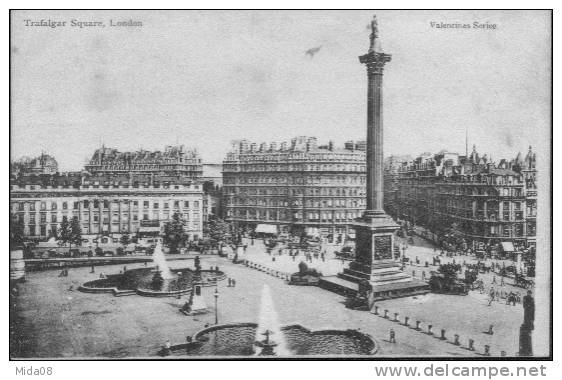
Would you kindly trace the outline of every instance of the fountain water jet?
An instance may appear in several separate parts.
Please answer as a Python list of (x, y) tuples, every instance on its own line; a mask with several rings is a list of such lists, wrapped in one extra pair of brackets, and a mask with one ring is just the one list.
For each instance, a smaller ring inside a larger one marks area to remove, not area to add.
[[(258, 343), (262, 342), (264, 334), (266, 336), (267, 344), (275, 343), (275, 355), (280, 356), (286, 356), (291, 354), (286, 343), (284, 335), (282, 332), (274, 306), (269, 286), (264, 285), (262, 289), (261, 300), (261, 304), (258, 325), (256, 331), (255, 341), (257, 346), (264, 347)], [(258, 355), (261, 353), (257, 352), (255, 353)]]
[(158, 242), (154, 250), (153, 257), (153, 261), (157, 266), (159, 271), (161, 271), (162, 278), (165, 280), (169, 280), (175, 277), (170, 270), (163, 252), (162, 247), (162, 243)]

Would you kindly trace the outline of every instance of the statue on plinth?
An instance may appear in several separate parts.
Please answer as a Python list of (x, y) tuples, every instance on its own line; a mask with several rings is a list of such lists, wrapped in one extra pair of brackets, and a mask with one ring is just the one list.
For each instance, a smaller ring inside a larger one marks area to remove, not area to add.
[(533, 296), (532, 298), (532, 293), (529, 289), (526, 296), (523, 297), (524, 319), (523, 323), (520, 328), (519, 349), (519, 356), (533, 356), (532, 345), (532, 331), (534, 330), (535, 308), (535, 304)]
[(270, 336), (273, 332), (269, 330), (264, 331), (266, 332), (260, 334), (265, 336), (265, 340), (255, 342), (255, 345), (259, 346), (262, 350), (259, 354), (261, 356), (273, 356), (277, 354), (274, 351), (274, 349), (278, 344), (271, 340), (270, 341)]

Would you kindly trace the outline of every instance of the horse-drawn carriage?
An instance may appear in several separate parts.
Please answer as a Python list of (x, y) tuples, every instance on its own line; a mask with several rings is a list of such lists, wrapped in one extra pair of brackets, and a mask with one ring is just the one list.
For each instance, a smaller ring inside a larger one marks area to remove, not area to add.
[(517, 286), (525, 289), (529, 289), (533, 287), (534, 285), (534, 281), (526, 278), (525, 277), (521, 275), (516, 273), (515, 276), (515, 286)]

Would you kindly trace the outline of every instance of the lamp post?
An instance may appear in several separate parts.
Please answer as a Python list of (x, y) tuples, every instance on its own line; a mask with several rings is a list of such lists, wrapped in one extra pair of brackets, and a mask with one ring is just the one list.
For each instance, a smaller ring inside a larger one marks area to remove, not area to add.
[(219, 324), (218, 323), (218, 299), (219, 295), (218, 288), (219, 287), (215, 288), (214, 296), (215, 298), (215, 325)]

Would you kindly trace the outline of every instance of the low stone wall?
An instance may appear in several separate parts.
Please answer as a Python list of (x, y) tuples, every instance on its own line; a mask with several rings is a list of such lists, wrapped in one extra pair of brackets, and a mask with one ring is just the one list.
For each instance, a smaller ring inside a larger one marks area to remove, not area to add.
[[(98, 279), (83, 283), (77, 290), (87, 293), (111, 293), (115, 296), (119, 296), (138, 295), (150, 297), (175, 297), (192, 293), (192, 286), (186, 287), (185, 289), (170, 291), (156, 291), (147, 288), (125, 289), (119, 289), (116, 287), (96, 287), (91, 285), (94, 283), (105, 279)], [(226, 275), (223, 271), (202, 270), (201, 273), (206, 273), (217, 274), (213, 280), (214, 281), (201, 282), (200, 285), (206, 287), (216, 286), (217, 282), (226, 279)], [(124, 274), (116, 274), (112, 275), (108, 275), (107, 278), (121, 276)], [(183, 268), (181, 269), (174, 269), (174, 272), (186, 270), (188, 268)], [(140, 268), (138, 269), (131, 269), (134, 270), (146, 270), (146, 268)]]
[(253, 262), (245, 259), (244, 263), (247, 267), (259, 270), (275, 277), (277, 277), (290, 282), (290, 278), (292, 273), (285, 272), (270, 268), (262, 264)]
[[(368, 355), (374, 355), (377, 353), (379, 346), (374, 338), (368, 334), (351, 329), (345, 330), (329, 328), (318, 330), (311, 330), (297, 323), (293, 323), (281, 327), (281, 331), (287, 330), (293, 328), (299, 328), (311, 335), (321, 335), (334, 334), (351, 335), (359, 339), (369, 340), (369, 344), (371, 347)], [(259, 324), (249, 322), (247, 323), (237, 323), (221, 324), (208, 327), (198, 331), (192, 337), (192, 341), (188, 343), (183, 343), (172, 345), (171, 344), (170, 351), (178, 351), (183, 350), (187, 351), (188, 348), (193, 347), (197, 347), (197, 345), (203, 343), (200, 340), (202, 336), (208, 333), (225, 328), (244, 327), (250, 327), (257, 328)]]

